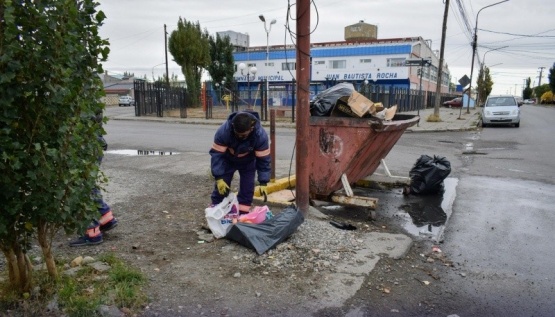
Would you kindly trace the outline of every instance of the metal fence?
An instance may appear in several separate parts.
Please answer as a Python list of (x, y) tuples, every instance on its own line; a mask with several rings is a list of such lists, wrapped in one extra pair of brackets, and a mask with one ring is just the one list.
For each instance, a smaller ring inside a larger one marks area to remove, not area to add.
[(159, 117), (163, 117), (165, 112), (172, 110), (179, 110), (179, 115), (182, 119), (187, 117), (187, 105), (191, 104), (186, 89), (181, 87), (173, 87), (163, 82), (157, 82), (151, 83), (140, 80), (135, 80), (134, 83), (135, 107), (135, 116), (144, 116), (155, 115)]
[[(170, 87), (164, 82), (149, 83), (142, 81), (135, 81), (136, 116), (153, 115), (160, 116), (175, 116), (177, 112), (181, 118), (190, 117), (212, 119), (225, 119), (230, 113), (241, 110), (253, 110), (259, 112), (262, 121), (268, 121), (268, 110), (276, 110), (276, 120), (295, 121), (297, 108), (295, 84), (291, 84), (276, 86), (271, 84), (268, 91), (264, 82), (253, 84), (247, 87), (241, 87), (235, 86), (230, 89), (226, 87), (215, 87), (209, 82), (205, 83), (205, 89), (202, 94), (200, 104), (191, 102), (185, 88)], [(375, 103), (380, 101), (386, 109), (396, 104), (398, 113), (421, 110), (435, 106), (436, 93), (380, 85), (364, 84), (358, 86), (358, 92)], [(440, 94), (440, 104), (457, 96), (449, 94)], [(314, 92), (322, 91), (327, 87), (315, 86)]]

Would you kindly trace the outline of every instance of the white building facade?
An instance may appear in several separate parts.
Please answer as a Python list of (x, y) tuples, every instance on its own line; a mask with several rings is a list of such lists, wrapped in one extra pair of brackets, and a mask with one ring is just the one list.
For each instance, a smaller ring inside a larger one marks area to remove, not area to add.
[[(311, 44), (310, 54), (311, 58), (310, 76), (311, 86), (311, 96), (339, 82), (351, 82), (358, 90), (363, 84), (378, 85), (388, 89), (399, 88), (417, 90), (421, 88), (424, 93), (436, 91), (439, 65), (439, 56), (430, 47), (431, 43), (420, 37), (377, 39), (377, 27), (361, 21), (357, 24), (345, 27), (345, 41), (335, 42), (315, 43)], [(243, 50), (239, 49), (234, 53), (235, 67), (234, 79), (238, 84), (240, 90), (244, 90), (253, 85), (259, 85), (268, 81), (269, 97), (278, 97), (273, 90), (290, 90), (296, 76), (296, 48), (292, 45), (284, 46), (267, 46), (248, 47)], [(441, 87), (441, 93), (449, 93), (450, 74), (447, 65), (444, 63)], [(430, 60), (428, 66), (406, 66), (406, 60)], [(422, 79), (418, 74), (422, 67)]]

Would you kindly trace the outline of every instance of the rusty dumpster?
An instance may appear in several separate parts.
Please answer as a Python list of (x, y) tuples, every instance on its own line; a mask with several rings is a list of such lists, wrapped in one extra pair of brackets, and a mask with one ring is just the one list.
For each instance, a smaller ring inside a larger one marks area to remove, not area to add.
[(373, 174), (380, 165), (381, 160), (385, 158), (407, 128), (417, 124), (420, 118), (416, 115), (396, 114), (391, 121), (385, 121), (375, 118), (331, 117), (310, 117), (309, 124), (308, 156), (309, 176), (309, 189), (311, 198), (316, 199), (328, 198), (332, 193), (343, 188), (342, 177), (346, 177), (351, 184)]

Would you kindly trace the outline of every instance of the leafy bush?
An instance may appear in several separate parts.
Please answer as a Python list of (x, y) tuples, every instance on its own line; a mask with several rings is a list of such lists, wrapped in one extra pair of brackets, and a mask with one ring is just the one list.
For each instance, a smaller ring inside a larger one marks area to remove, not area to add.
[(42, 1), (0, 1), (0, 107), (0, 199), (2, 206), (0, 217), (0, 248), (5, 256), (11, 285), (23, 293), (31, 289), (31, 266), (25, 251), (30, 247), (33, 238), (38, 238), (50, 274), (56, 277), (57, 271), (51, 251), (52, 236), (61, 228), (71, 233), (84, 228), (97, 211), (90, 196), (93, 188), (102, 179), (97, 161), (103, 150), (97, 137), (105, 132), (94, 119), (105, 107), (99, 100), (103, 93), (103, 87), (97, 74), (103, 72), (99, 59), (106, 60), (108, 51), (107, 42), (98, 36), (98, 29), (105, 17), (102, 11), (96, 11), (97, 3), (91, 0), (46, 0)]
[(540, 101), (541, 104), (555, 104), (554, 95), (551, 91), (547, 91), (549, 92), (546, 92), (541, 96)]

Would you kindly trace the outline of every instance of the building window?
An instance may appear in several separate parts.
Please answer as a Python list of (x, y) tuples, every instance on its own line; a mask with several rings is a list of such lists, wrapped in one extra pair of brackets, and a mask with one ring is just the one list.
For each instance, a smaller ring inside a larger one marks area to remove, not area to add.
[(345, 69), (346, 67), (346, 60), (331, 60), (333, 61), (329, 61), (329, 67), (332, 69)]
[(268, 66), (273, 67), (274, 65), (274, 63), (272, 62), (268, 62), (270, 63), (265, 63), (265, 66)]
[(317, 65), (324, 65), (325, 63), (325, 61), (314, 61), (314, 64)]
[(370, 59), (360, 59), (360, 63), (371, 63), (372, 60)]
[(387, 60), (387, 66), (390, 67), (398, 67), (405, 66), (405, 58), (390, 58), (388, 59)]
[(296, 63), (294, 62), (290, 62), (286, 63), (282, 63), (282, 70), (296, 70)]

